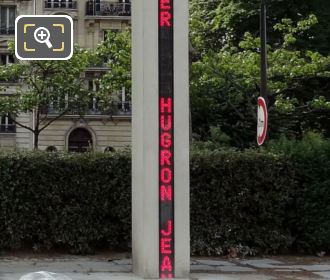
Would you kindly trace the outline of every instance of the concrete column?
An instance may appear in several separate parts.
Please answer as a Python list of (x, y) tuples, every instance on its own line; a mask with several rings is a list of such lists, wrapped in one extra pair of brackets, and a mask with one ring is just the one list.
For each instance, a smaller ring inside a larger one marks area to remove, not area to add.
[(189, 188), (190, 184), (189, 161), (189, 69), (189, 51), (188, 28), (188, 0), (174, 0), (174, 92), (174, 120), (175, 168), (175, 253), (175, 274), (176, 278), (188, 278), (190, 270), (190, 191)]
[[(159, 143), (159, 100), (158, 29), (158, 1), (152, 0), (133, 0), (132, 5), (132, 22), (133, 58), (132, 62), (133, 72), (133, 87), (132, 100), (133, 104), (132, 129), (132, 238), (133, 272), (143, 278), (159, 278)], [(175, 278), (189, 278), (190, 264), (189, 199), (189, 104), (188, 23), (188, 0), (174, 0), (174, 7), (174, 112), (174, 196), (175, 218), (174, 222), (175, 246)]]
[(154, 0), (133, 0), (132, 5), (132, 68), (133, 72), (132, 113), (132, 238), (133, 272), (144, 278), (158, 278), (159, 255), (158, 248), (159, 239), (158, 226), (158, 149), (158, 12), (158, 3)]

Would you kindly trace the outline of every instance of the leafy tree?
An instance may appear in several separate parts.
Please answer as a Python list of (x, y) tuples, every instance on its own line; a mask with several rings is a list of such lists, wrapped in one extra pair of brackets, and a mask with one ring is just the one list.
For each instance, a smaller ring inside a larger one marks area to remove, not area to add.
[[(95, 52), (93, 52), (76, 47), (73, 57), (67, 61), (31, 61), (27, 63), (14, 64), (0, 67), (0, 80), (4, 81), (19, 80), (21, 86), (14, 95), (0, 95), (0, 114), (8, 114), (13, 122), (17, 125), (30, 131), (34, 134), (34, 148), (38, 148), (39, 135), (51, 124), (65, 115), (73, 112), (83, 117), (89, 109), (92, 99), (96, 98), (98, 102), (98, 109), (110, 115), (112, 114), (115, 109), (113, 102), (115, 98), (115, 92), (121, 90), (123, 86), (130, 92), (131, 83), (130, 66), (131, 49), (130, 36), (129, 32), (123, 32), (119, 33), (109, 32), (106, 41), (100, 43)], [(84, 73), (89, 66), (106, 66), (110, 69), (96, 81), (100, 86), (98, 92), (90, 92), (87, 90)], [(34, 114), (35, 122), (34, 127), (29, 127), (17, 121), (17, 116), (23, 112)], [(56, 114), (53, 118), (49, 118), (49, 110), (50, 106)]]
[[(194, 47), (201, 52), (210, 49), (216, 51), (224, 47), (238, 46), (239, 42), (242, 41), (246, 32), (250, 32), (255, 37), (259, 36), (259, 24), (260, 4), (261, 0), (215, 0), (211, 1), (197, 0), (190, 0), (191, 6), (191, 33)], [(281, 39), (281, 34), (272, 28), (278, 22), (283, 18), (290, 18), (295, 23), (313, 13), (319, 18), (319, 23), (303, 34), (295, 44), (302, 49), (308, 49), (315, 50), (323, 54), (328, 54), (329, 50), (328, 43), (330, 39), (330, 2), (323, 0), (316, 0), (312, 1), (306, 0), (290, 0), (284, 1), (280, 0), (267, 0), (268, 16), (267, 20), (268, 24), (268, 34), (270, 42), (275, 43)]]
[[(260, 66), (260, 38), (254, 36), (250, 33), (245, 33), (244, 37), (237, 47), (229, 47), (225, 46), (218, 51), (209, 50), (203, 54), (202, 58), (193, 64), (192, 71), (192, 105), (193, 129), (196, 136), (204, 141), (211, 137), (211, 128), (215, 126), (221, 129), (222, 133), (231, 137), (231, 144), (242, 148), (251, 146), (255, 141), (256, 127), (256, 99), (259, 94)], [(312, 15), (296, 23), (286, 18), (274, 26), (274, 30), (282, 35), (277, 44), (268, 45), (269, 59), (269, 80), (271, 132), (271, 137), (277, 137), (281, 132), (300, 137), (305, 130), (314, 129), (329, 133), (329, 110), (327, 109), (329, 97), (330, 57), (322, 55), (315, 51), (306, 51), (299, 48), (295, 43), (312, 27), (317, 24), (316, 16)]]
[[(34, 134), (34, 148), (37, 149), (38, 145), (39, 136), (48, 126), (68, 113), (74, 111), (80, 114), (84, 113), (90, 101), (90, 93), (87, 92), (82, 74), (91, 62), (91, 56), (89, 51), (76, 48), (75, 53), (71, 59), (67, 61), (30, 61), (26, 63), (20, 63), (0, 67), (0, 77), (2, 81), (7, 81), (15, 79), (20, 85), (15, 93), (10, 95), (0, 94), (0, 114), (8, 114), (16, 125), (28, 130)], [(30, 127), (17, 121), (17, 117), (21, 112), (30, 113), (35, 117), (34, 127)], [(56, 115), (50, 119), (48, 115), (50, 106)]]
[(99, 63), (105, 63), (110, 70), (101, 77), (100, 81), (100, 86), (101, 92), (113, 92), (121, 90), (124, 86), (130, 93), (131, 85), (131, 34), (129, 30), (128, 30), (117, 33), (118, 32), (108, 32), (106, 40), (99, 45), (96, 51), (95, 55)]

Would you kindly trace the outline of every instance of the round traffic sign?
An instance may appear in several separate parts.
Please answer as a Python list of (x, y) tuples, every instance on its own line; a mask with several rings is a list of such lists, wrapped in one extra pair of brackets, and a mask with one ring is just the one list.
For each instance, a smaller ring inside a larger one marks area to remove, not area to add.
[(257, 142), (260, 147), (264, 142), (266, 140), (268, 127), (268, 114), (267, 105), (265, 100), (263, 97), (259, 97), (258, 100), (258, 117), (257, 136)]

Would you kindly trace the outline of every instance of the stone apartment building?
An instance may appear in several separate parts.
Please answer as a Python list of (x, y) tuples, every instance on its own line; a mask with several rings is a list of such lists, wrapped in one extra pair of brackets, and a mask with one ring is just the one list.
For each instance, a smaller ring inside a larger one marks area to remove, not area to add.
[[(15, 29), (15, 18), (20, 15), (69, 15), (74, 21), (74, 41), (82, 47), (93, 49), (105, 38), (109, 30), (121, 30), (130, 25), (131, 17), (131, 11), (130, 0), (0, 0), (0, 65), (6, 65), (10, 63), (19, 63), (15, 57), (8, 53), (8, 41), (14, 39)], [(116, 112), (110, 116), (103, 114), (93, 105), (83, 118), (73, 113), (69, 114), (54, 122), (46, 129), (42, 133), (39, 138), (39, 149), (44, 150), (50, 150), (83, 151), (89, 149), (102, 152), (109, 149), (122, 147), (130, 145), (131, 137), (131, 104), (128, 99), (123, 88), (122, 92), (118, 94), (118, 104), (116, 104)], [(27, 130), (15, 125), (5, 116), (0, 116), (0, 149), (33, 149), (33, 134)], [(96, 78), (109, 69), (104, 66), (90, 68), (85, 72), (86, 86), (91, 90), (97, 90)], [(17, 81), (0, 84), (6, 88), (1, 94), (10, 94), (22, 85)], [(25, 125), (32, 126), (34, 122), (33, 114), (21, 114), (16, 120)], [(57, 114), (49, 112), (47, 117), (54, 118)]]

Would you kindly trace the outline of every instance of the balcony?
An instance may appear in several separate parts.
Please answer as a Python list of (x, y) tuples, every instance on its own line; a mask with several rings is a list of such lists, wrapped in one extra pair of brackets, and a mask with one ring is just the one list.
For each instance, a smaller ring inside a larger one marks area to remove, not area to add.
[(14, 35), (15, 33), (15, 27), (13, 26), (14, 27), (4, 28), (0, 28), (0, 35)]
[[(114, 102), (112, 105), (110, 110), (106, 112), (99, 110), (98, 109), (95, 105), (91, 106), (91, 108), (86, 111), (84, 115), (88, 117), (108, 116), (119, 117), (130, 117), (132, 113), (131, 106), (131, 102), (126, 101), (124, 102)], [(43, 114), (50, 116), (48, 117), (53, 117), (59, 115), (64, 110), (60, 110), (53, 108), (51, 105), (47, 110), (47, 108), (43, 110)], [(66, 114), (66, 116), (80, 116), (80, 112), (73, 110)]]
[(113, 17), (111, 16), (120, 17), (130, 17), (131, 15), (131, 3), (119, 3), (104, 1), (94, 2), (88, 1), (86, 4), (86, 16), (108, 16)]
[(77, 1), (75, 0), (45, 0), (44, 3), (45, 10), (46, 9), (77, 9)]

